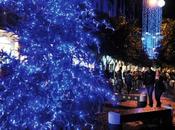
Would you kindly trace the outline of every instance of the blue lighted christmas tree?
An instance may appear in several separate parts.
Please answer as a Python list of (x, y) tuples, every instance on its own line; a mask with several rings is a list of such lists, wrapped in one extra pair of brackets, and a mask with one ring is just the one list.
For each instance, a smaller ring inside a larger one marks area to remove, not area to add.
[(99, 42), (94, 33), (97, 31), (100, 24), (105, 24), (105, 22), (100, 22), (96, 20), (92, 2), (89, 0), (0, 0), (0, 8), (16, 14), (20, 19), (19, 23), (14, 27), (7, 27), (6, 30), (17, 34), (20, 38), (20, 43), (21, 47), (19, 51), (21, 55), (25, 55), (27, 58), (21, 61), (11, 58), (7, 68), (9, 71), (8, 75), (0, 79), (0, 129), (6, 130), (15, 129), (26, 129), (35, 130), (58, 129), (61, 127), (65, 127), (71, 129), (80, 129), (84, 126), (89, 126), (93, 128), (93, 123), (90, 122), (96, 110), (96, 104), (101, 104), (105, 99), (114, 100), (112, 95), (107, 86), (106, 82), (97, 62), (97, 53), (99, 53)]

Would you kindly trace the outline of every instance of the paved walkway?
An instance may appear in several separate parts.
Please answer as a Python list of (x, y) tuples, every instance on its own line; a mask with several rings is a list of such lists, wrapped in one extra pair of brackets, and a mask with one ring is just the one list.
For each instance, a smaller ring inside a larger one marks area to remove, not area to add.
[[(162, 106), (169, 107), (170, 105), (173, 109), (173, 126), (174, 126), (173, 130), (175, 130), (175, 92), (174, 94), (175, 90), (172, 94), (172, 90), (168, 90), (166, 93), (165, 92), (161, 98)], [(128, 123), (124, 126), (124, 130), (157, 130), (161, 129), (155, 126), (153, 125), (155, 124), (147, 124), (147, 126), (144, 126), (146, 125), (142, 123), (144, 122), (139, 121), (135, 122), (132, 122)], [(121, 103), (122, 106), (129, 107), (137, 107), (137, 102), (135, 101), (129, 101)], [(154, 106), (152, 107), (156, 107), (156, 103), (155, 98), (152, 99), (154, 99)], [(150, 109), (150, 108), (148, 105), (146, 108)], [(143, 89), (142, 92), (144, 91)], [(154, 95), (152, 96), (154, 97)]]

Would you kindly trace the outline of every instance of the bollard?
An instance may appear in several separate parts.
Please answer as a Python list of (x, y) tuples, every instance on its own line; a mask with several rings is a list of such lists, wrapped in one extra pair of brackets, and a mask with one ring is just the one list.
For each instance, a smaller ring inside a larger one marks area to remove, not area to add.
[(121, 117), (120, 113), (112, 112), (108, 112), (108, 120), (109, 130), (121, 130), (122, 129), (121, 122)]
[(138, 107), (142, 108), (147, 106), (147, 95), (145, 94), (141, 94), (139, 97), (139, 98), (137, 106)]

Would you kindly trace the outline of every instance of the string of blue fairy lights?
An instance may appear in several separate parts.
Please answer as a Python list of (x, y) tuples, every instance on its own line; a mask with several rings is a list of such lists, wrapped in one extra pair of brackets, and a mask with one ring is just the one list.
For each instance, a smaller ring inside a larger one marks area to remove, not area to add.
[[(97, 110), (97, 104), (101, 104), (105, 99), (110, 100), (116, 100), (112, 93), (109, 89), (102, 72), (99, 67), (96, 55), (89, 47), (90, 46), (94, 47), (98, 53), (99, 49), (100, 43), (94, 32), (98, 31), (98, 26), (105, 24), (107, 29), (111, 27), (105, 22), (100, 22), (95, 19), (93, 4), (90, 0), (0, 0), (0, 8), (14, 13), (19, 16), (20, 20), (17, 26), (9, 26), (5, 28), (8, 32), (13, 32), (19, 36), (21, 40), (19, 40), (21, 47), (19, 51), (21, 55), (27, 56), (25, 60), (21, 61), (12, 58), (10, 64), (7, 65), (10, 70), (8, 75), (0, 79), (0, 129), (7, 130), (27, 129), (34, 130), (59, 129), (63, 127), (69, 129), (81, 129), (84, 127), (94, 128), (94, 121), (93, 123), (94, 114)], [(74, 64), (73, 58), (74, 59), (78, 60), (78, 64)], [(88, 65), (93, 65), (92, 69), (88, 68)]]

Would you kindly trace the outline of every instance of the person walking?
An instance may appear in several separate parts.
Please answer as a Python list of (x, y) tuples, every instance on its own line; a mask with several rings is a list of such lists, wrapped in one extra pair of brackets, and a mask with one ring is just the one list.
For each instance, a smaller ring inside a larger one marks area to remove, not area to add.
[(127, 71), (125, 77), (125, 81), (127, 88), (128, 95), (130, 93), (132, 86), (132, 76), (130, 72), (131, 71)]
[(155, 80), (155, 73), (151, 68), (150, 66), (146, 72), (145, 71), (144, 78), (144, 85), (146, 86), (148, 98), (149, 98), (149, 106), (152, 107), (153, 107), (153, 98), (152, 97), (154, 88)]
[(160, 70), (159, 72), (155, 72), (159, 75), (156, 75), (155, 90), (155, 98), (157, 103), (156, 107), (161, 107), (161, 103), (160, 99), (162, 94), (165, 90), (164, 79), (164, 77), (163, 72), (162, 74)]
[(123, 77), (122, 68), (121, 66), (117, 73), (117, 81), (118, 91), (120, 94), (123, 88)]

